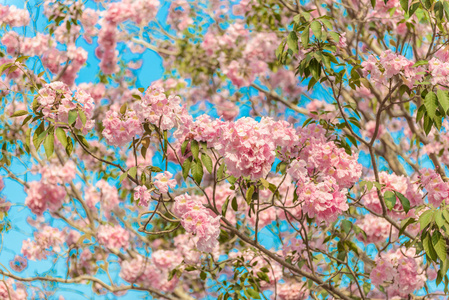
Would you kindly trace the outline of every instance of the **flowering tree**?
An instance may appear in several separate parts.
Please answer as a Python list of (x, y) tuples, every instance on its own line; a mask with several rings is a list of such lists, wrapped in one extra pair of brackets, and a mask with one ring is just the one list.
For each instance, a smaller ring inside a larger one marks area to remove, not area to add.
[[(449, 210), (445, 201), (449, 196), (446, 170), (449, 165), (449, 64), (448, 26), (449, 2), (428, 0), (300, 1), (296, 0), (186, 1), (131, 0), (98, 2), (48, 1), (40, 2), (27, 1), (23, 7), (0, 6), (1, 40), (1, 90), (4, 112), (1, 117), (1, 168), (5, 184), (19, 183), (27, 194), (25, 201), (8, 194), (1, 198), (0, 212), (3, 247), (15, 238), (14, 216), (24, 205), (29, 212), (27, 222), (34, 229), (31, 237), (22, 241), (21, 249), (7, 265), (0, 264), (0, 299), (56, 298), (55, 285), (85, 293), (86, 284), (98, 295), (135, 293), (160, 299), (283, 299), (437, 299), (448, 293)], [(163, 58), (164, 76), (147, 87), (139, 84), (144, 53), (156, 52)], [(96, 74), (90, 82), (83, 82), (82, 69)], [(25, 275), (35, 260), (40, 262), (31, 274)]]

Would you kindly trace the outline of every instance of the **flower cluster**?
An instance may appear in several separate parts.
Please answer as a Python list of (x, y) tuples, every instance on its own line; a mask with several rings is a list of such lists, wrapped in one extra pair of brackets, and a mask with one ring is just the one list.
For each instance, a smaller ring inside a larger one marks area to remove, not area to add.
[(429, 203), (435, 207), (439, 207), (444, 199), (447, 199), (449, 196), (449, 187), (448, 183), (444, 182), (439, 174), (433, 170), (429, 169), (422, 169), (421, 172), (420, 179), (423, 186), (427, 192), (427, 196)]
[(208, 210), (204, 207), (200, 201), (192, 199), (193, 198), (187, 194), (176, 196), (173, 211), (181, 220), (181, 224), (187, 232), (196, 236), (196, 245), (198, 250), (211, 253), (218, 244), (217, 239), (220, 233), (220, 220), (221, 216), (213, 217), (209, 214)]
[(120, 226), (116, 225), (113, 226), (109, 225), (101, 225), (98, 229), (97, 238), (99, 243), (110, 249), (127, 249), (129, 245), (129, 232)]
[(362, 216), (364, 217), (362, 218), (355, 223), (357, 225), (365, 232), (366, 236), (361, 233), (358, 234), (357, 238), (362, 241), (366, 244), (373, 243), (386, 242), (389, 236), (391, 228), (391, 224), (383, 218), (380, 218), (370, 214)]
[(12, 6), (8, 6), (0, 5), (0, 24), (3, 25), (8, 25), (11, 27), (17, 27), (26, 26), (29, 24), (30, 20), (29, 12), (25, 9), (19, 9), (13, 5)]
[(392, 249), (387, 253), (376, 258), (376, 266), (372, 271), (370, 277), (371, 283), (378, 287), (383, 286), (387, 293), (389, 298), (398, 296), (403, 298), (417, 290), (421, 289), (423, 287), (426, 280), (426, 276), (420, 266), (420, 258), (414, 259), (414, 249), (404, 250), (406, 249)]
[(156, 254), (156, 259), (149, 259), (138, 255), (134, 258), (130, 260), (126, 260), (121, 263), (120, 277), (126, 281), (144, 286), (149, 286), (165, 292), (170, 292), (174, 290), (178, 282), (178, 277), (175, 276), (168, 282), (168, 273), (169, 269), (157, 267), (154, 262), (163, 262), (158, 259), (161, 254), (170, 255), (164, 259), (165, 261), (162, 265), (173, 266), (179, 263), (179, 256), (175, 257), (172, 253), (168, 253), (168, 251), (164, 251)]
[(170, 130), (176, 126), (178, 120), (179, 120), (188, 113), (181, 106), (181, 97), (171, 95), (167, 97), (163, 88), (157, 85), (151, 85), (146, 91), (141, 101), (136, 102), (134, 107), (137, 113), (137, 115), (141, 123), (148, 122), (157, 126), (162, 130)]
[[(422, 193), (418, 190), (418, 186), (412, 183), (409, 178), (403, 176), (399, 176), (395, 174), (389, 174), (385, 172), (379, 172), (379, 181), (384, 187), (381, 192), (383, 193), (388, 190), (391, 191), (395, 191), (401, 193), (409, 200), (412, 207), (423, 204), (423, 197)], [(382, 209), (381, 204), (378, 197), (377, 190), (374, 189), (367, 193), (363, 200), (366, 206), (371, 209), (377, 213), (382, 213)], [(401, 202), (398, 200), (392, 210), (392, 211), (387, 212), (391, 215), (398, 216), (403, 209)]]
[(13, 279), (9, 278), (8, 279), (0, 281), (0, 299), (21, 300), (29, 299), (28, 296), (25, 285), (22, 283), (18, 281), (14, 281)]
[(53, 119), (60, 122), (68, 123), (69, 119), (69, 112), (77, 109), (84, 114), (87, 120), (83, 120), (79, 114), (78, 115), (75, 122), (74, 127), (78, 129), (82, 129), (85, 134), (94, 127), (94, 121), (91, 120), (95, 106), (94, 99), (86, 92), (82, 90), (78, 90), (72, 98), (72, 92), (66, 84), (62, 82), (56, 81), (46, 85), (38, 91), (38, 96), (36, 99), (39, 105), (39, 107), (46, 119)]
[(51, 227), (47, 225), (34, 233), (34, 241), (31, 241), (30, 239), (23, 241), (22, 248), (21, 253), (22, 251), (23, 256), (29, 260), (42, 260), (48, 258), (46, 257), (52, 253), (50, 252), (59, 252), (65, 240), (65, 233), (57, 228)]
[(414, 88), (415, 82), (421, 80), (423, 76), (424, 67), (412, 67), (414, 63), (403, 56), (395, 53), (389, 50), (383, 52), (378, 61), (372, 54), (367, 61), (362, 62), (362, 71), (364, 76), (371, 75), (370, 80), (374, 82), (379, 86), (387, 86), (388, 80), (397, 75), (402, 75), (404, 79), (404, 83), (410, 88)]
[(245, 117), (233, 122), (224, 123), (221, 127), (221, 135), (214, 148), (224, 157), (224, 161), (228, 169), (228, 173), (236, 177), (245, 176), (250, 176), (252, 180), (256, 180), (267, 175), (275, 159), (275, 147), (269, 125), (262, 122), (260, 123), (251, 118)]
[(318, 221), (327, 221), (327, 222), (335, 220), (342, 212), (347, 210), (349, 207), (346, 200), (346, 189), (340, 189), (335, 179), (329, 176), (326, 181), (321, 182), (317, 184), (309, 182), (298, 188), (297, 192), (299, 198), (304, 200), (304, 204), (302, 206), (303, 211), (309, 215), (309, 217), (316, 217)]
[(75, 178), (76, 172), (76, 168), (73, 162), (69, 160), (63, 167), (45, 166), (41, 168), (40, 172), (42, 176), (41, 180), (29, 182), (28, 187), (24, 188), (27, 195), (25, 201), (25, 205), (29, 207), (34, 214), (42, 215), (45, 210), (55, 211), (60, 208), (66, 195), (64, 184), (69, 183)]
[(142, 134), (142, 126), (137, 115), (135, 111), (128, 109), (123, 116), (119, 113), (111, 110), (106, 113), (106, 117), (103, 121), (104, 131), (103, 129), (103, 134), (107, 141), (111, 145), (118, 146), (122, 146), (125, 144), (130, 142), (137, 135)]

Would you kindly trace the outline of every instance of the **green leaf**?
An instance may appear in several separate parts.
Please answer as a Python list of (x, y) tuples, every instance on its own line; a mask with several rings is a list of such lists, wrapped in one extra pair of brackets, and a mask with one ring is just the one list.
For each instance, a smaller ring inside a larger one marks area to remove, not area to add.
[(397, 198), (396, 197), (395, 193), (391, 191), (387, 191), (384, 193), (384, 197), (385, 203), (386, 205), (389, 210), (392, 210), (396, 203)]
[(23, 120), (22, 125), (23, 126), (28, 123), (28, 122), (32, 117), (32, 115), (29, 115)]
[(412, 66), (412, 67), (416, 67), (424, 65), (427, 65), (428, 63), (429, 62), (425, 60), (421, 60), (417, 62), (413, 65)]
[(447, 92), (439, 89), (437, 92), (438, 99), (439, 103), (443, 109), (446, 115), (449, 109), (449, 96)]
[(200, 160), (198, 159), (199, 160), (194, 160), (192, 163), (191, 172), (192, 170), (192, 175), (197, 184), (200, 184), (202, 180), (203, 174), (203, 166)]
[(45, 127), (44, 122), (41, 122), (39, 126), (38, 126), (34, 132), (33, 137), (33, 145), (35, 146), (36, 150), (38, 150), (45, 135), (42, 137), (40, 137), (43, 132), (45, 131)]
[(412, 217), (408, 217), (410, 218), (407, 218), (401, 221), (400, 227), (401, 227), (400, 231), (399, 232), (398, 237), (400, 237), (407, 227), (408, 226), (411, 224), (412, 224), (416, 222), (414, 218)]
[(350, 231), (352, 227), (352, 222), (351, 222), (347, 220), (342, 220), (341, 222), (341, 226), (346, 233), (348, 234)]
[(225, 201), (222, 207), (222, 216), (224, 216), (225, 218), (227, 210), (230, 198), (230, 196), (228, 196)]
[(10, 116), (11, 118), (16, 117), (27, 115), (29, 113), (25, 110), (20, 110), (16, 111)]
[(137, 174), (137, 166), (135, 166), (133, 167), (128, 170), (128, 174), (132, 177), (135, 178)]
[(186, 158), (182, 165), (182, 174), (185, 181), (188, 176), (191, 168), (191, 164), (192, 160), (190, 156), (187, 160)]
[(417, 122), (419, 122), (422, 118), (424, 115), (426, 110), (424, 105), (421, 105), (418, 110), (417, 112), (416, 121)]
[(235, 198), (234, 196), (231, 202), (231, 206), (234, 211), (237, 211), (238, 209), (238, 205), (236, 196)]
[(398, 197), (400, 201), (405, 212), (406, 212), (407, 214), (410, 209), (410, 203), (408, 199), (402, 194), (398, 192), (395, 191), (396, 196)]
[(219, 180), (223, 179), (224, 175), (225, 164), (223, 162), (218, 169), (217, 174), (217, 176), (218, 180)]
[(126, 102), (120, 107), (120, 113), (123, 115), (126, 113), (127, 109), (128, 106)]
[(260, 271), (256, 273), (259, 278), (264, 281), (268, 283), (270, 283), (270, 280), (267, 274), (263, 272)]
[(247, 189), (246, 194), (246, 198), (245, 198), (248, 204), (252, 203), (251, 202), (255, 187), (254, 189), (254, 186), (251, 186)]
[(262, 183), (262, 186), (268, 189), (270, 185), (270, 183), (266, 180), (264, 178), (260, 178), (260, 182)]
[(251, 300), (252, 299), (261, 299), (260, 294), (258, 292), (251, 288), (248, 288), (245, 292), (247, 293)]
[(430, 258), (434, 261), (436, 261), (438, 257), (436, 252), (433, 246), (432, 240), (429, 234), (427, 233), (425, 236), (425, 237), (422, 242), (423, 243), (423, 247), (425, 251), (429, 258)]
[(61, 144), (64, 148), (67, 146), (67, 137), (65, 131), (61, 127), (57, 127), (55, 131), (57, 139), (58, 139)]
[(426, 114), (424, 117), (424, 130), (427, 136), (429, 134), (432, 128), (433, 122), (432, 118)]
[(445, 224), (446, 223), (443, 216), (443, 212), (441, 210), (437, 210), (434, 215), (435, 222), (439, 228), (442, 228)]
[(19, 57), (14, 61), (18, 62), (22, 62), (22, 61), (27, 59), (30, 57), (28, 56), (22, 56), (20, 57)]
[(191, 140), (191, 149), (192, 155), (193, 155), (195, 159), (199, 159), (199, 145), (197, 141), (195, 140)]
[(73, 150), (73, 142), (71, 138), (69, 137), (67, 137), (67, 144), (65, 148), (67, 155), (70, 156)]
[(441, 1), (437, 1), (439, 2), (436, 2), (433, 9), (436, 17), (441, 21), (443, 19), (444, 15), (444, 10), (443, 5)]
[(321, 40), (322, 34), (322, 27), (321, 23), (317, 21), (313, 21), (311, 24), (311, 28), (313, 33), (317, 40)]
[(124, 173), (120, 175), (119, 180), (120, 184), (127, 176), (129, 174), (126, 172), (124, 172)]
[(440, 232), (436, 231), (435, 231), (432, 236), (432, 244), (435, 251), (437, 255), (443, 263), (446, 259), (446, 254), (447, 256), (446, 249), (446, 243)]
[(48, 159), (50, 158), (54, 151), (54, 134), (53, 130), (51, 130), (46, 137), (44, 143), (44, 147), (46, 155)]
[(421, 231), (433, 221), (433, 219), (434, 211), (430, 210), (428, 210), (424, 212), (419, 218), (420, 225), (420, 229)]
[(307, 48), (307, 47), (309, 43), (309, 26), (306, 26), (306, 27), (303, 31), (301, 35), (301, 45), (304, 47), (302, 48)]
[(298, 42), (298, 38), (295, 32), (291, 31), (288, 36), (287, 40), (287, 44), (289, 48), (290, 49), (296, 54), (299, 50)]
[(201, 281), (202, 279), (204, 281), (205, 279), (206, 281), (207, 275), (203, 270), (200, 274)]
[(182, 155), (185, 155), (186, 151), (186, 149), (188, 145), (190, 142), (190, 140), (185, 140), (181, 146), (181, 151)]
[(80, 110), (78, 113), (79, 113), (79, 116), (83, 125), (84, 127), (87, 121), (87, 118), (84, 112)]
[(69, 110), (68, 117), (68, 124), (71, 125), (76, 121), (78, 114), (77, 110), (75, 109), (70, 111)]
[(432, 120), (435, 116), (436, 110), (438, 106), (437, 96), (436, 96), (434, 92), (430, 91), (426, 96), (424, 100), (424, 104), (426, 108), (427, 114)]
[(213, 170), (213, 167), (212, 160), (207, 154), (203, 153), (202, 152), (201, 159), (203, 164), (206, 168), (209, 173), (212, 174)]
[(442, 212), (444, 217), (445, 218), (448, 223), (449, 221), (449, 211), (446, 209), (445, 208)]
[(403, 9), (405, 12), (406, 13), (408, 13), (408, 0), (400, 0), (400, 4)]
[(371, 4), (373, 9), (375, 8), (376, 4), (376, 0), (371, 0)]

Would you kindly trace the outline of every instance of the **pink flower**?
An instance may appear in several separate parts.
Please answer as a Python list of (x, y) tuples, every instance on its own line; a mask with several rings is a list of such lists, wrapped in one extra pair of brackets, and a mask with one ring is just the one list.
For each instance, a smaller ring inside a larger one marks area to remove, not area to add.
[(97, 238), (99, 243), (110, 249), (127, 249), (129, 245), (129, 232), (123, 228), (117, 225), (113, 226), (109, 225), (101, 225), (98, 229)]
[(165, 173), (160, 173), (154, 177), (155, 180), (154, 185), (158, 188), (161, 193), (166, 193), (168, 192), (168, 188), (175, 188), (177, 184), (175, 179), (170, 179), (173, 175), (168, 171), (163, 172)]
[(134, 199), (136, 200), (140, 200), (139, 205), (147, 207), (149, 204), (150, 199), (151, 201), (151, 194), (148, 190), (146, 186), (137, 186), (134, 190)]

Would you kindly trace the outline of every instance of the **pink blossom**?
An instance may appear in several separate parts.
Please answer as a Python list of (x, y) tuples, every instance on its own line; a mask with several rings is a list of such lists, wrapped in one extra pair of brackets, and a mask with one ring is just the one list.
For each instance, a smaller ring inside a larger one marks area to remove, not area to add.
[(173, 177), (173, 175), (168, 171), (163, 172), (165, 173), (160, 173), (154, 177), (155, 181), (154, 180), (154, 185), (158, 188), (161, 193), (167, 193), (169, 188), (175, 188), (177, 184), (176, 180), (174, 179), (169, 179)]
[(140, 200), (139, 203), (139, 205), (147, 207), (149, 204), (150, 199), (151, 201), (151, 194), (148, 190), (146, 186), (137, 186), (134, 190), (134, 199), (136, 200)]
[(97, 238), (99, 243), (110, 249), (127, 249), (129, 245), (129, 232), (123, 228), (117, 225), (113, 226), (109, 225), (100, 225), (98, 229)]

